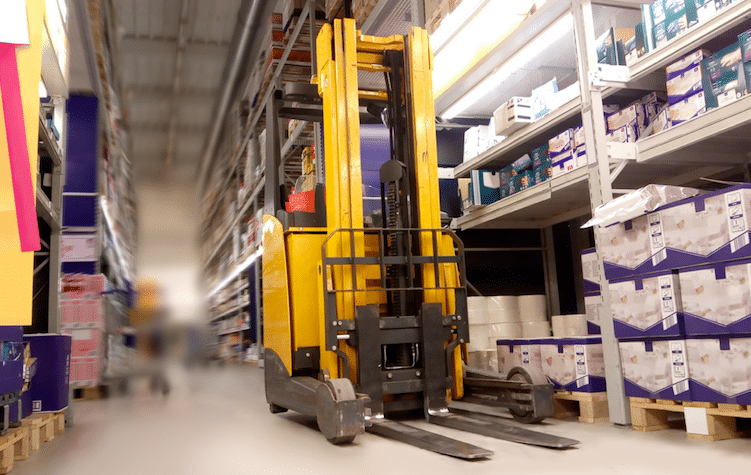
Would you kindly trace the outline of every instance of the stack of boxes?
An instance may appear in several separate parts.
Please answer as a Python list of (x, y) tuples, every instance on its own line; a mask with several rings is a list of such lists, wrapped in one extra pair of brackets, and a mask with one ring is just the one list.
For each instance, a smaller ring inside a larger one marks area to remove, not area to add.
[(646, 215), (599, 230), (604, 233), (603, 258), (610, 292), (615, 333), (620, 342), (627, 396), (743, 404), (751, 402), (751, 271), (751, 241), (749, 231), (751, 207), (751, 185), (744, 184), (671, 203)]
[(600, 323), (600, 318), (602, 306), (601, 288), (599, 282), (599, 273), (596, 249), (593, 248), (582, 251), (581, 258), (583, 278), (584, 296), (584, 300), (586, 311), (587, 326), (588, 334), (593, 335), (601, 334)]
[(106, 280), (103, 275), (65, 274), (62, 276), (61, 309), (61, 333), (71, 337), (70, 384), (76, 386), (94, 386), (98, 384), (100, 372), (103, 365), (103, 336), (105, 325), (103, 296)]

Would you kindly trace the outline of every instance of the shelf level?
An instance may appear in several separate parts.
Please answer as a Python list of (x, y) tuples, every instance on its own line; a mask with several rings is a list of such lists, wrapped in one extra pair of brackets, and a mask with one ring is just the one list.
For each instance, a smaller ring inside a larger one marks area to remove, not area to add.
[(250, 329), (249, 325), (244, 325), (244, 326), (233, 329), (226, 330), (218, 332), (217, 335), (221, 336), (229, 334), (236, 333), (249, 330)]
[(585, 215), (590, 212), (588, 178), (588, 167), (582, 167), (551, 179), (479, 209), (458, 219), (458, 225), (463, 230), (478, 228), (538, 229)]
[(751, 18), (751, 1), (739, 1), (727, 6), (710, 19), (691, 28), (659, 48), (646, 54), (629, 66), (631, 81), (638, 80), (665, 67), (684, 56), (700, 48), (714, 38), (733, 28), (738, 27)]
[(637, 142), (637, 162), (643, 163), (666, 164), (664, 165), (693, 163), (700, 164), (737, 164), (746, 163), (748, 150), (751, 150), (751, 94), (724, 106), (710, 110), (704, 114), (691, 120)]
[(548, 142), (550, 138), (554, 136), (557, 131), (578, 125), (581, 121), (580, 108), (582, 100), (578, 97), (566, 103), (554, 111), (542, 118), (521, 128), (499, 143), (472, 159), (458, 166), (454, 170), (455, 178), (469, 177), (472, 170), (488, 168), (500, 168), (528, 153), (536, 147)]
[(58, 166), (62, 165), (62, 151), (58, 148), (57, 140), (47, 124), (42, 108), (40, 108), (39, 117), (39, 132), (40, 138), (49, 156), (52, 160), (54, 165)]
[(40, 188), (37, 186), (36, 195), (36, 206), (37, 214), (41, 217), (55, 230), (61, 230), (62, 225), (59, 213), (54, 209), (51, 202)]
[(211, 317), (211, 321), (215, 321), (224, 318), (224, 317), (232, 315), (232, 314), (242, 310), (250, 305), (249, 301), (240, 305), (235, 306), (230, 309), (225, 311), (218, 315)]

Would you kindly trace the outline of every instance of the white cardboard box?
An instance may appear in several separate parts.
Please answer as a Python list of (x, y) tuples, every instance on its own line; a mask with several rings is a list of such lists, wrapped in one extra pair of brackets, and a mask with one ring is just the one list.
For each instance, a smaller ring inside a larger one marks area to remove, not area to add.
[(686, 344), (689, 366), (689, 373), (692, 399), (696, 401), (708, 401), (738, 404), (751, 404), (751, 337), (722, 337), (721, 338), (701, 339), (687, 338)]
[(616, 338), (636, 338), (666, 336), (679, 336), (683, 335), (682, 326), (683, 320), (680, 287), (678, 276), (670, 271), (665, 271), (661, 273), (644, 276), (635, 276), (610, 281), (608, 285), (611, 297), (611, 310)]
[(498, 340), (498, 368), (499, 372), (505, 375), (515, 367), (531, 366), (542, 370), (541, 341), (544, 340), (534, 339), (525, 340), (519, 339), (513, 340)]
[(677, 339), (673, 340), (619, 341), (622, 366), (626, 389), (626, 395), (630, 397), (638, 397), (673, 400), (690, 400), (689, 379), (689, 366), (687, 358), (685, 340)]
[(544, 374), (550, 379), (556, 389), (585, 392), (600, 392), (605, 390), (605, 377), (604, 361), (601, 338), (597, 337), (580, 338), (545, 339), (541, 344), (542, 369)]

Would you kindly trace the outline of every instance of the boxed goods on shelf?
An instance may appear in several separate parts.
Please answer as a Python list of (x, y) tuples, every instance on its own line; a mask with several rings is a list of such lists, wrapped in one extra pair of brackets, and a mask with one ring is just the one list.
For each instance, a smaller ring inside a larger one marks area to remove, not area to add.
[(695, 4), (693, 0), (664, 0), (665, 18), (665, 31), (667, 40), (671, 40), (698, 22), (698, 18)]
[(591, 293), (585, 293), (584, 299), (587, 323), (587, 333), (590, 335), (597, 335), (601, 334), (601, 330), (600, 326), (602, 307), (603, 301), (600, 292), (593, 292)]
[(611, 297), (611, 307), (615, 336), (619, 338), (637, 338), (663, 336), (684, 336), (684, 320), (683, 307), (681, 303), (681, 286), (677, 274), (668, 270), (649, 275), (635, 276), (610, 281), (608, 285)]
[(76, 380), (72, 377), (71, 340), (69, 336), (53, 334), (30, 334), (23, 337), (24, 341), (28, 343), (27, 347), (31, 357), (36, 358), (36, 372), (29, 387), (28, 394), (23, 396), (30, 398), (33, 412), (56, 412), (64, 409), (68, 406), (69, 398), (69, 382)]
[(550, 379), (556, 389), (583, 392), (600, 392), (605, 391), (605, 375), (603, 351), (600, 337), (546, 339), (541, 341), (542, 372)]
[(544, 144), (534, 149), (529, 153), (532, 160), (534, 176), (535, 176), (535, 184), (542, 183), (552, 177), (552, 172), (551, 168), (552, 164), (549, 153), (549, 144)]
[(514, 96), (496, 110), (493, 115), (496, 135), (509, 135), (517, 130), (534, 121), (531, 98), (527, 97), (518, 97)]
[(688, 360), (685, 340), (681, 339), (668, 340), (659, 340), (620, 341), (619, 344), (626, 395), (632, 397), (636, 397), (673, 400), (691, 400), (689, 377), (690, 366)]
[(638, 137), (637, 130), (633, 125), (626, 125), (607, 133), (606, 138), (607, 142), (624, 143), (635, 143)]
[(748, 224), (748, 215), (751, 211), (751, 184), (741, 184), (717, 191), (680, 200), (657, 208), (651, 213), (599, 229), (604, 236), (602, 249), (606, 278), (611, 279), (715, 262), (751, 257), (751, 243)]
[(469, 196), (474, 206), (480, 206), (490, 204), (500, 199), (500, 173), (486, 170), (473, 170), (471, 173), (471, 181), (469, 185)]
[(672, 79), (679, 76), (688, 71), (690, 71), (697, 67), (701, 66), (703, 60), (710, 57), (711, 53), (705, 49), (700, 49), (672, 63), (666, 67), (667, 78), (668, 82)]
[(696, 401), (709, 401), (722, 403), (743, 404), (751, 404), (751, 337), (738, 337), (724, 336), (722, 337), (705, 339), (691, 338), (686, 339), (686, 347), (690, 378), (689, 382), (692, 399)]
[(679, 270), (681, 298), (685, 315), (686, 335), (736, 334), (751, 333), (751, 259), (712, 264)]
[(551, 170), (552, 177), (558, 176), (570, 171), (574, 170), (577, 166), (577, 162), (573, 152), (570, 151), (560, 155), (554, 159), (552, 159)]
[(631, 28), (610, 28), (601, 36), (596, 40), (597, 57), (598, 63), (602, 64), (619, 65), (626, 65), (627, 44), (635, 45), (634, 38), (635, 34), (635, 30)]
[(558, 91), (558, 86), (557, 79), (553, 78), (552, 80), (533, 90), (531, 94), (532, 106), (532, 111), (534, 115), (534, 120), (540, 119), (554, 110), (556, 102), (555, 96)]
[(582, 251), (581, 254), (581, 259), (584, 290), (585, 293), (592, 292), (600, 292), (599, 275), (599, 268), (596, 250), (595, 248), (590, 248)]

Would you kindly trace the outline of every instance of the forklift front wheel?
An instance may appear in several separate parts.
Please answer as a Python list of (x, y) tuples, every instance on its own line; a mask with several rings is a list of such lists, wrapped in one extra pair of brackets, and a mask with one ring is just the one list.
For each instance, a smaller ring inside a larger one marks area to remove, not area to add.
[[(524, 383), (537, 384), (548, 384), (547, 380), (541, 372), (540, 373), (545, 380), (543, 381), (538, 381), (540, 375), (532, 374), (524, 368), (520, 367), (516, 367), (508, 372), (507, 380), (516, 381)], [(536, 416), (534, 410), (526, 411), (516, 410), (510, 407), (510, 411), (515, 420), (527, 424), (534, 424), (539, 423), (546, 418), (542, 416)]]

